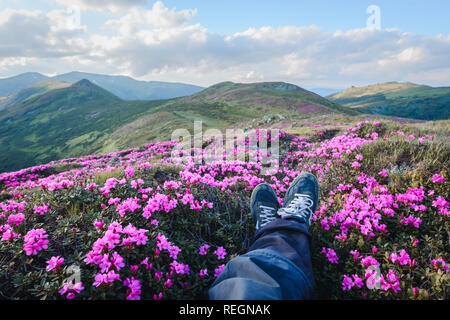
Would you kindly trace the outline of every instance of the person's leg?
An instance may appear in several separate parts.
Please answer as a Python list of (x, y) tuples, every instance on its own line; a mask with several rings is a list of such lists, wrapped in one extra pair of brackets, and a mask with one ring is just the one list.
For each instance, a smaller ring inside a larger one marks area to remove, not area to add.
[(254, 242), (250, 248), (249, 252), (260, 249), (269, 249), (278, 252), (290, 260), (303, 271), (313, 285), (314, 281), (311, 259), (311, 236), (305, 223), (299, 221), (294, 219), (276, 219), (257, 231)]
[[(279, 210), (279, 204), (275, 193), (269, 185), (263, 184), (256, 187), (252, 195), (251, 202), (252, 213), (257, 229), (254, 242), (248, 253), (231, 260), (213, 284), (209, 292), (210, 299), (309, 299), (314, 297), (313, 289), (314, 283), (311, 263), (310, 236), (308, 230), (312, 215), (317, 207), (318, 201), (318, 182), (312, 174), (302, 174), (293, 182), (286, 194), (283, 208)], [(282, 214), (286, 219), (278, 219), (277, 211)]]
[(255, 236), (255, 240), (249, 251), (260, 249), (271, 249), (280, 253), (292, 261), (305, 273), (312, 284), (314, 284), (314, 280), (311, 261), (311, 244), (312, 238), (309, 232), (309, 228), (313, 214), (317, 208), (319, 199), (319, 184), (315, 176), (310, 173), (302, 173), (291, 184), (286, 193), (283, 203), (283, 208), (279, 209), (277, 213), (283, 219), (275, 219), (258, 230)]

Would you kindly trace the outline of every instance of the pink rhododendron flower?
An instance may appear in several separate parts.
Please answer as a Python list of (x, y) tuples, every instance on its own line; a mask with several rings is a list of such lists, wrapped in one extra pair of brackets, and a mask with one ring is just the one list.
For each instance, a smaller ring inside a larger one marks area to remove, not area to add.
[(103, 226), (105, 222), (104, 221), (104, 220), (99, 221), (95, 220), (93, 224), (93, 225), (99, 229), (101, 229)]
[(321, 253), (325, 254), (327, 259), (328, 259), (330, 263), (334, 264), (338, 264), (339, 259), (336, 253), (333, 249), (329, 248), (323, 248), (321, 252)]
[(50, 260), (46, 261), (47, 264), (46, 271), (49, 271), (55, 269), (59, 269), (60, 265), (64, 262), (64, 258), (63, 258), (59, 256), (53, 256)]
[(384, 177), (388, 177), (388, 172), (384, 169), (382, 170), (378, 173), (378, 174)]
[(131, 167), (127, 167), (124, 171), (125, 176), (128, 178), (130, 178), (134, 176), (135, 172), (133, 168)]
[(9, 215), (8, 220), (7, 218), (7, 223), (10, 225), (18, 226), (22, 224), (25, 219), (25, 215), (23, 213), (19, 213), (17, 214), (13, 214)]
[(26, 253), (26, 255), (34, 255), (38, 253), (40, 251), (48, 248), (48, 242), (49, 244), (48, 236), (45, 230), (43, 229), (32, 229), (25, 235), (24, 239), (25, 243), (24, 246), (24, 250)]
[(206, 268), (205, 269), (201, 269), (199, 273), (199, 276), (203, 278), (203, 277), (207, 277), (208, 276), (208, 272)]
[(75, 297), (75, 293), (79, 294), (81, 291), (85, 289), (82, 285), (82, 282), (79, 282), (75, 284), (74, 285), (72, 280), (69, 282), (64, 283), (60, 290), (57, 292), (61, 295), (63, 295), (67, 293), (66, 298), (68, 299), (72, 299)]
[(207, 250), (211, 247), (207, 244), (205, 244), (201, 246), (199, 250), (199, 255), (205, 255), (207, 254)]
[(353, 168), (357, 168), (361, 167), (361, 164), (359, 162), (355, 161), (351, 164), (352, 169)]
[(437, 183), (442, 183), (446, 181), (445, 177), (441, 176), (443, 175), (438, 174), (434, 174), (431, 178), (432, 182)]
[(344, 291), (349, 290), (355, 285), (351, 277), (347, 275), (344, 275), (344, 278), (342, 282), (342, 290)]
[(225, 264), (223, 264), (219, 266), (215, 269), (214, 273), (214, 277), (218, 277), (225, 267)]
[(49, 206), (46, 204), (41, 205), (43, 206), (39, 206), (35, 205), (33, 209), (34, 211), (34, 213), (40, 213), (38, 214), (42, 215), (49, 211)]
[(227, 253), (226, 254), (226, 249), (221, 246), (220, 246), (214, 251), (214, 255), (215, 254), (217, 255), (217, 259), (220, 260), (224, 259)]
[(129, 278), (126, 278), (124, 282), (123, 281), (123, 285), (128, 287), (126, 300), (140, 300), (141, 288), (141, 281), (137, 280), (133, 277)]

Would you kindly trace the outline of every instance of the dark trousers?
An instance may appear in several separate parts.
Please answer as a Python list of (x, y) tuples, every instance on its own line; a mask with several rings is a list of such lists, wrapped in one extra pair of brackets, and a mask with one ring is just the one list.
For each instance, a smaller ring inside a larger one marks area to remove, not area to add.
[(314, 284), (314, 280), (311, 261), (311, 236), (305, 224), (294, 219), (276, 219), (263, 227), (256, 233), (254, 242), (249, 251), (260, 249), (270, 249), (276, 251), (290, 260), (302, 270), (308, 278), (312, 284)]
[(212, 285), (209, 291), (209, 298), (214, 299), (226, 300), (228, 299), (237, 300), (304, 299), (314, 299), (314, 280), (311, 262), (311, 236), (305, 224), (294, 219), (276, 219), (263, 227), (255, 235), (254, 242), (248, 253), (237, 257), (229, 261), (222, 272)]

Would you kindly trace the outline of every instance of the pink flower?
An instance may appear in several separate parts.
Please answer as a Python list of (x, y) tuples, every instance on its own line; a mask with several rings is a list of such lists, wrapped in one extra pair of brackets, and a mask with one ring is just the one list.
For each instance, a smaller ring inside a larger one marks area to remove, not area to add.
[(72, 280), (69, 282), (67, 282), (63, 284), (63, 285), (58, 292), (61, 295), (68, 293), (66, 297), (68, 299), (72, 299), (75, 297), (75, 293), (79, 294), (85, 288), (82, 286), (82, 282), (79, 282), (75, 284), (74, 285)]
[(137, 280), (133, 277), (129, 278), (126, 278), (124, 282), (123, 281), (123, 285), (128, 287), (126, 300), (140, 300), (141, 288), (141, 281)]
[(384, 177), (388, 177), (388, 172), (384, 169), (378, 173), (380, 175)]
[(101, 229), (103, 226), (105, 222), (104, 221), (104, 220), (99, 221), (95, 220), (93, 224), (93, 225), (99, 229)]
[(17, 213), (19, 214), (12, 214), (8, 216), (7, 222), (9, 225), (13, 225), (18, 226), (22, 224), (25, 219), (25, 215), (21, 213)]
[(351, 250), (350, 253), (351, 254), (353, 255), (353, 259), (356, 260), (360, 259), (363, 257), (361, 256), (360, 256), (358, 251), (356, 250)]
[(366, 266), (364, 267), (375, 266), (379, 266), (379, 262), (374, 258), (371, 256), (367, 256), (361, 260), (361, 265)]
[(408, 216), (410, 217), (405, 218), (400, 221), (402, 224), (406, 224), (406, 225), (410, 224), (414, 226), (415, 228), (419, 228), (422, 221), (420, 218), (417, 218), (413, 216)]
[(161, 291), (158, 295), (154, 294), (153, 296), (153, 300), (160, 300), (164, 297), (163, 296)]
[(354, 284), (359, 288), (363, 288), (362, 287), (364, 284), (363, 279), (358, 276), (357, 274), (353, 274), (352, 276), (354, 280)]
[(442, 175), (438, 174), (434, 174), (431, 178), (432, 182), (437, 183), (442, 183), (446, 181), (446, 180)]
[(226, 249), (221, 246), (217, 248), (213, 253), (217, 255), (217, 259), (220, 260), (224, 259), (227, 253), (226, 254)]
[(218, 277), (225, 267), (225, 264), (223, 264), (219, 266), (215, 269), (214, 273), (214, 277)]
[(151, 262), (149, 265), (148, 261), (149, 259), (148, 257), (146, 258), (142, 261), (141, 262), (140, 264), (144, 265), (146, 267), (147, 271), (152, 269), (153, 265)]
[(207, 254), (207, 250), (211, 247), (207, 244), (202, 245), (199, 249), (199, 255), (205, 255)]
[(59, 256), (54, 256), (49, 260), (45, 262), (48, 264), (45, 271), (49, 271), (55, 269), (57, 270), (64, 261), (64, 258), (63, 258)]
[(342, 290), (345, 291), (349, 290), (355, 285), (352, 279), (352, 278), (347, 275), (344, 275), (344, 278), (342, 282)]
[(352, 169), (353, 168), (357, 168), (361, 167), (361, 164), (359, 162), (355, 161), (351, 164)]
[(125, 176), (128, 178), (129, 178), (133, 177), (135, 173), (133, 168), (131, 167), (127, 167), (124, 171)]
[(104, 273), (99, 273), (95, 276), (93, 286), (97, 287), (103, 284), (108, 284), (114, 282), (115, 280), (119, 280), (120, 282), (120, 277), (118, 273), (117, 273), (113, 270), (108, 271), (110, 272)]
[(329, 248), (323, 248), (321, 252), (325, 254), (327, 259), (328, 259), (330, 263), (334, 264), (338, 264), (338, 261), (339, 259), (336, 253), (333, 249)]
[(206, 268), (205, 269), (201, 269), (199, 273), (199, 276), (203, 278), (203, 277), (207, 277), (208, 276), (208, 272)]
[(48, 212), (49, 208), (47, 204), (42, 204), (44, 205), (40, 206), (35, 205), (34, 208), (34, 213), (39, 213), (41, 215), (46, 214), (44, 213)]
[(25, 235), (24, 240), (25, 240), (24, 249), (26, 253), (26, 255), (34, 255), (38, 253), (38, 251), (40, 251), (48, 248), (48, 244), (49, 240), (47, 240), (48, 236), (45, 230), (43, 229), (32, 229)]

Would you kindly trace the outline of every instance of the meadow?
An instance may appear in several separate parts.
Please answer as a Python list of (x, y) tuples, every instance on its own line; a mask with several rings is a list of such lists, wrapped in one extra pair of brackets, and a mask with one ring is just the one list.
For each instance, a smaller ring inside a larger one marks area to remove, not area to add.
[[(329, 121), (325, 118), (267, 138), (273, 143), (277, 138), (280, 146), (280, 165), (269, 171), (265, 170), (259, 153), (248, 152), (246, 161), (229, 161), (219, 158), (206, 162), (198, 161), (199, 153), (193, 150), (184, 163), (174, 160), (172, 152), (178, 141), (157, 142), (117, 152), (61, 160), (0, 175), (0, 298), (9, 299), (206, 299), (208, 288), (230, 259), (247, 251), (255, 231), (250, 214), (249, 199), (254, 187), (263, 181), (272, 185), (281, 203), (287, 188), (299, 173), (307, 171), (316, 175), (320, 182), (320, 202), (311, 226), (313, 237), (313, 266), (319, 299), (448, 299), (449, 279), (449, 177), (450, 141), (449, 122), (403, 123), (383, 119), (357, 120), (349, 118)], [(241, 152), (247, 141), (241, 141), (235, 149), (226, 152)], [(203, 143), (214, 150), (214, 138)]]

